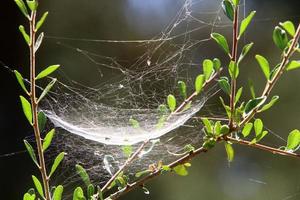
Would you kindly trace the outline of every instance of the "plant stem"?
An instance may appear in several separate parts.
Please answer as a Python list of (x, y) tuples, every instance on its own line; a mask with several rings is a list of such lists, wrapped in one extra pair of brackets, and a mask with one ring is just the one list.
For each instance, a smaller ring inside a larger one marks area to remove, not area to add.
[[(238, 41), (238, 17), (239, 7), (237, 6), (236, 5), (234, 11), (233, 30), (233, 40), (231, 58), (231, 62), (232, 60), (235, 64), (237, 59)], [(234, 127), (234, 120), (235, 104), (236, 86), (236, 80), (235, 73), (237, 69), (235, 68), (233, 74), (231, 78), (231, 88), (230, 103), (231, 117), (230, 115), (229, 125), (230, 129), (233, 129)]]
[(44, 155), (42, 144), (42, 141), (38, 124), (38, 105), (36, 95), (36, 88), (35, 77), (36, 63), (35, 50), (34, 50), (36, 34), (35, 27), (36, 15), (36, 11), (33, 11), (29, 20), (30, 26), (30, 43), (29, 47), (30, 51), (30, 77), (31, 89), (30, 96), (32, 109), (33, 119), (33, 126), (36, 143), (38, 152), (39, 162), (39, 168), (42, 178), (43, 186), (45, 194), (45, 199), (47, 200), (51, 200), (50, 193), (49, 183), (49, 179), (47, 175), (47, 173)]
[[(300, 35), (300, 24), (298, 24), (298, 27), (294, 37), (292, 43), (289, 48), (286, 54), (285, 52), (280, 65), (280, 66), (273, 78), (267, 82), (262, 94), (261, 97), (268, 97), (271, 91), (276, 83), (283, 73), (288, 63), (291, 56), (292, 56), (296, 49)], [(259, 109), (260, 108), (255, 108), (245, 117), (239, 125), (239, 127), (241, 127), (251, 120), (257, 112)]]

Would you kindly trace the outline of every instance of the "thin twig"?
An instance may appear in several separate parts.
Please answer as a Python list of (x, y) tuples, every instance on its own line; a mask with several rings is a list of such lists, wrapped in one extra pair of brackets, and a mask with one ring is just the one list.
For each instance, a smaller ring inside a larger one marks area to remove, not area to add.
[(29, 20), (30, 28), (30, 43), (29, 47), (30, 51), (30, 76), (31, 88), (30, 97), (32, 109), (33, 119), (33, 126), (36, 143), (37, 148), (38, 152), (39, 162), (39, 168), (42, 178), (43, 186), (46, 200), (51, 200), (49, 182), (49, 178), (47, 175), (47, 171), (44, 157), (43, 146), (39, 128), (38, 123), (38, 104), (36, 96), (36, 89), (35, 76), (36, 64), (35, 49), (34, 51), (35, 46), (36, 32), (35, 28), (36, 16), (36, 11), (32, 11), (31, 16)]

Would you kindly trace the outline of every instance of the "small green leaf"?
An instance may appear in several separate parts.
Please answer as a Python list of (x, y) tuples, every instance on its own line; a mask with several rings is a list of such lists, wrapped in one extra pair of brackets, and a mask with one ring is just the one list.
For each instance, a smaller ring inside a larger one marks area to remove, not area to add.
[(199, 74), (196, 78), (195, 83), (195, 90), (198, 95), (201, 91), (202, 91), (205, 80), (205, 77), (202, 73), (200, 76)]
[(73, 200), (86, 200), (85, 196), (84, 198), (84, 193), (81, 187), (77, 187), (74, 191), (73, 196)]
[(221, 62), (218, 58), (214, 58), (213, 61), (214, 66), (214, 70), (218, 72), (220, 70), (221, 66)]
[(243, 88), (242, 86), (241, 88), (239, 88), (236, 94), (235, 101), (234, 103), (237, 104), (242, 94)]
[(248, 79), (248, 83), (250, 90), (251, 95), (253, 99), (257, 97), (256, 96), (254, 86), (252, 79)]
[(63, 159), (65, 154), (64, 152), (61, 152), (55, 159), (53, 164), (51, 168), (51, 170), (49, 176), (50, 178), (52, 175), (55, 171)]
[(261, 68), (264, 74), (267, 79), (268, 81), (270, 77), (270, 67), (269, 63), (267, 59), (260, 55), (256, 55), (255, 57)]
[(266, 104), (262, 107), (262, 110), (261, 108), (259, 112), (262, 112), (267, 110), (273, 106), (279, 99), (279, 96), (273, 96), (270, 102)]
[(33, 175), (32, 174), (32, 179), (37, 190), (40, 195), (44, 198), (44, 194), (42, 185), (40, 181), (37, 179), (39, 178), (37, 178)]
[(216, 140), (212, 138), (211, 138), (208, 140), (204, 141), (203, 145), (202, 146), (203, 148), (208, 150), (209, 149), (213, 148), (215, 146), (216, 142)]
[(79, 174), (79, 175), (84, 183), (85, 183), (86, 186), (90, 185), (91, 183), (88, 173), (86, 171), (81, 165), (77, 164), (75, 165), (77, 166), (75, 166), (77, 174)]
[(289, 62), (286, 68), (287, 72), (288, 71), (299, 68), (300, 66), (300, 61), (296, 61), (294, 60), (290, 62)]
[(61, 200), (62, 199), (63, 187), (64, 186), (60, 185), (56, 187), (53, 193), (53, 200)]
[(35, 200), (36, 199), (36, 195), (35, 194), (25, 193), (23, 197), (23, 200)]
[(239, 1), (241, 0), (232, 0), (232, 2), (234, 6), (238, 6), (239, 5)]
[(20, 100), (21, 100), (22, 107), (24, 114), (31, 125), (32, 125), (32, 113), (31, 104), (22, 96), (20, 96)]
[(227, 77), (221, 77), (218, 81), (220, 87), (226, 94), (230, 95), (231, 90), (229, 82)]
[(228, 162), (232, 162), (234, 158), (234, 150), (231, 144), (227, 142), (225, 142), (225, 148), (227, 155)]
[(260, 97), (253, 99), (252, 99), (249, 101), (248, 102), (245, 107), (244, 116), (249, 114), (251, 111), (259, 107), (265, 102), (266, 98), (266, 96), (262, 97)]
[(287, 32), (288, 33), (293, 37), (295, 34), (295, 28), (294, 24), (290, 21), (285, 21), (287, 22), (279, 23)]
[(211, 123), (209, 119), (207, 118), (201, 118), (201, 119), (203, 123), (205, 128), (208, 135), (212, 135), (213, 131), (213, 128)]
[(288, 37), (285, 30), (281, 29), (280, 27), (276, 26), (273, 32), (273, 40), (275, 44), (279, 49), (284, 50), (286, 47), (288, 43)]
[(124, 155), (128, 158), (130, 157), (133, 152), (133, 149), (131, 145), (124, 145), (126, 146), (122, 146), (122, 150)]
[(20, 31), (24, 39), (29, 46), (30, 44), (30, 37), (26, 32), (24, 26), (20, 25), (19, 27), (19, 31)]
[(136, 128), (134, 129), (140, 128), (139, 122), (136, 120), (132, 118), (130, 118), (129, 121), (130, 125), (134, 128)]
[(36, 80), (43, 78), (49, 75), (55, 71), (61, 66), (59, 65), (52, 65), (46, 68), (46, 69), (42, 71), (36, 76)]
[(240, 38), (247, 28), (254, 16), (256, 12), (257, 11), (252, 11), (246, 18), (242, 20), (240, 27), (239, 35), (238, 37)]
[(188, 172), (186, 168), (182, 163), (181, 165), (179, 165), (173, 168), (173, 171), (178, 175), (183, 176), (187, 176), (188, 174)]
[(187, 97), (186, 85), (185, 82), (181, 81), (178, 81), (178, 83), (179, 91), (181, 95), (185, 100)]
[(15, 75), (17, 80), (21, 87), (25, 92), (27, 94), (29, 94), (29, 92), (28, 92), (24, 83), (24, 79), (20, 73), (16, 70), (14, 70)]
[(251, 49), (254, 43), (252, 43), (254, 42), (250, 43), (244, 46), (238, 60), (238, 63), (240, 63), (245, 57)]
[(229, 48), (226, 38), (222, 35), (218, 33), (212, 33), (211, 36), (217, 43), (225, 52), (226, 53), (229, 55)]
[(221, 133), (221, 122), (219, 121), (217, 121), (214, 126), (214, 135), (219, 136)]
[(87, 193), (89, 200), (91, 196), (92, 197), (94, 195), (95, 191), (95, 188), (91, 183), (90, 185), (88, 185), (87, 189)]
[(208, 79), (209, 81), (209, 79), (213, 73), (213, 70), (214, 64), (211, 60), (207, 59), (206, 58), (203, 62), (203, 73), (205, 77), (206, 82)]
[(272, 80), (273, 79), (275, 75), (278, 71), (280, 68), (281, 64), (277, 64), (271, 71), (270, 73), (270, 77), (269, 80)]
[(55, 129), (52, 129), (52, 130), (48, 132), (43, 141), (43, 151), (45, 151), (50, 145), (52, 141), (52, 139), (55, 133)]
[(43, 98), (43, 97), (47, 95), (47, 94), (51, 89), (57, 80), (55, 77), (53, 80), (52, 78), (52, 80), (46, 87), (43, 91), (38, 100), (39, 103)]
[(224, 12), (225, 16), (226, 15), (232, 22), (234, 18), (234, 9), (232, 4), (231, 1), (227, 0), (223, 0), (222, 3), (222, 8)]
[(242, 131), (242, 135), (245, 137), (247, 137), (251, 132), (253, 125), (252, 123), (246, 123), (246, 124), (243, 129)]
[(47, 119), (43, 111), (39, 111), (41, 112), (38, 112), (38, 124), (40, 132), (42, 132), (44, 130), (47, 120)]
[(137, 172), (135, 175), (136, 178), (140, 178), (140, 177), (148, 174), (151, 173), (151, 170), (145, 170), (143, 171)]
[(37, 22), (36, 26), (36, 30), (35, 31), (37, 32), (41, 26), (42, 26), (48, 15), (48, 12), (45, 12), (42, 16), (40, 20)]
[(22, 1), (24, 0), (15, 0), (15, 2), (19, 8), (26, 18), (30, 18), (29, 17), (28, 11), (24, 2)]
[(261, 119), (256, 119), (254, 122), (254, 129), (256, 136), (260, 135), (262, 133), (263, 129), (263, 123)]
[(27, 140), (23, 140), (26, 148), (30, 156), (36, 165), (38, 166), (38, 164), (36, 156), (33, 148)]
[(239, 73), (239, 68), (236, 62), (232, 61), (230, 61), (229, 68), (229, 73), (231, 77), (236, 79), (238, 77)]
[(291, 131), (289, 134), (287, 143), (286, 150), (294, 150), (298, 148), (300, 144), (300, 131), (296, 129), (296, 130)]
[(268, 131), (262, 131), (261, 134), (257, 135), (250, 143), (250, 144), (254, 144), (258, 142), (264, 138), (268, 133)]
[(228, 125), (222, 125), (220, 130), (220, 134), (223, 135), (224, 135), (228, 134), (230, 129), (229, 129)]
[(27, 4), (31, 11), (36, 11), (38, 6), (38, 4), (37, 0), (27, 0)]
[(169, 94), (171, 95), (168, 95), (167, 100), (168, 105), (170, 110), (172, 111), (170, 112), (174, 112), (176, 107), (176, 99), (173, 95)]

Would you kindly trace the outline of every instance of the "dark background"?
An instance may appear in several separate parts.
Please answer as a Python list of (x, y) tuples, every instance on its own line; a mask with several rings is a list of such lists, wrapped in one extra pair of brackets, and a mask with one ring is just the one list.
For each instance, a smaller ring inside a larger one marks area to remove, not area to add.
[[(173, 175), (168, 175), (155, 180), (147, 185), (151, 195), (144, 195), (142, 191), (138, 190), (128, 195), (123, 199), (163, 199), (167, 200), (186, 199), (263, 199), (293, 200), (300, 199), (300, 164), (299, 160), (274, 155), (245, 147), (236, 147), (236, 160), (229, 167), (222, 147), (219, 147), (207, 154), (197, 157), (194, 161), (188, 177), (180, 177)], [(132, 39), (149, 38), (158, 33), (164, 26), (176, 13), (183, 1), (155, 0), (156, 4), (143, 5), (143, 0), (128, 1), (114, 0), (109, 1), (91, 0), (87, 1), (71, 0), (51, 0), (41, 2), (41, 10), (47, 10), (51, 13), (43, 30), (50, 35), (80, 38), (115, 39)], [(0, 102), (0, 183), (1, 199), (21, 199), (23, 194), (32, 184), (30, 175), (37, 172), (24, 148), (22, 140), (33, 133), (23, 117), (18, 98), (21, 91), (11, 72), (3, 67), (0, 67), (0, 76), (1, 97)], [(272, 43), (271, 38), (272, 29), (278, 22), (289, 19), (298, 22), (300, 17), (299, 0), (256, 0), (248, 2), (248, 10), (254, 9), (258, 11), (256, 19), (251, 31), (247, 33), (247, 40), (257, 43), (253, 51), (266, 55), (274, 64), (278, 58), (279, 52)], [(12, 69), (17, 69), (24, 74), (28, 74), (28, 52), (17, 28), (19, 24), (24, 24), (25, 20), (12, 0), (2, 0), (0, 4), (0, 60)], [(300, 77), (300, 71), (295, 71), (283, 77), (280, 85), (275, 88), (274, 94), (280, 94), (280, 103), (270, 111), (262, 116), (267, 126), (276, 133), (286, 138), (287, 133), (294, 128), (299, 128), (300, 98), (299, 91)], [(56, 52), (54, 46), (46, 40), (45, 44), (40, 54), (41, 58), (40, 65), (46, 64), (59, 63), (63, 64), (66, 71), (71, 73), (76, 64), (71, 60), (64, 59), (66, 55), (61, 50)], [(263, 78), (256, 64), (250, 61), (246, 61), (244, 80), (249, 76), (253, 77), (258, 88), (262, 87)], [(87, 70), (83, 75), (82, 71), (73, 73), (74, 77), (84, 77), (89, 76)], [(212, 56), (217, 46), (211, 45), (205, 54)], [(210, 1), (209, 6), (217, 6), (220, 1)], [(278, 145), (285, 145), (271, 140), (269, 144)], [(139, 6), (128, 8), (130, 2)], [(124, 52), (116, 51), (116, 56), (125, 54)], [(100, 47), (99, 53), (106, 51)]]

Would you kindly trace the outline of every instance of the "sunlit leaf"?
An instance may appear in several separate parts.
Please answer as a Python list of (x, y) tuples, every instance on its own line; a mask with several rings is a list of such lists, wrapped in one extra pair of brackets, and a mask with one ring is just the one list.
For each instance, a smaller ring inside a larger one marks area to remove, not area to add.
[(235, 103), (236, 105), (239, 100), (241, 96), (243, 91), (243, 87), (241, 87), (241, 89), (240, 87), (236, 93), (235, 102)]
[(273, 96), (270, 102), (266, 104), (261, 108), (263, 109), (260, 109), (260, 112), (266, 111), (267, 110), (273, 106), (279, 99), (279, 96)]
[(24, 114), (31, 125), (32, 123), (32, 111), (31, 104), (22, 96), (20, 96), (20, 100), (21, 100), (22, 107)]
[(263, 123), (261, 119), (256, 119), (254, 122), (254, 129), (256, 136), (257, 136), (262, 133), (263, 129)]
[(279, 23), (292, 37), (295, 35), (295, 28), (294, 24), (290, 21), (285, 21), (287, 22)]
[(257, 11), (252, 11), (246, 18), (242, 20), (240, 27), (239, 35), (238, 37), (240, 38), (247, 28), (250, 23), (256, 12)]
[(217, 136), (221, 134), (221, 122), (219, 121), (217, 121), (214, 126), (214, 134)]
[(61, 66), (59, 65), (52, 65), (48, 67), (42, 71), (36, 76), (36, 80), (43, 78), (49, 75), (55, 71)]
[(77, 187), (74, 191), (73, 196), (73, 200), (86, 200), (85, 196), (84, 198), (84, 193), (81, 187)]
[(25, 4), (23, 0), (15, 0), (15, 2), (21, 11), (24, 15), (25, 17), (29, 18), (28, 10), (27, 9)]
[(63, 159), (65, 154), (64, 152), (61, 152), (55, 159), (53, 164), (51, 168), (51, 170), (49, 176), (50, 178), (52, 175), (55, 171)]
[(19, 27), (19, 31), (20, 31), (24, 39), (29, 46), (30, 44), (30, 37), (26, 32), (24, 26), (20, 25)]
[(75, 166), (77, 174), (81, 177), (82, 181), (84, 182), (86, 186), (90, 185), (91, 183), (88, 173), (86, 171), (81, 165), (77, 164), (75, 165), (77, 166)]
[(232, 61), (230, 61), (229, 68), (229, 73), (231, 77), (236, 79), (238, 77), (239, 73), (239, 68), (236, 62)]
[(229, 55), (229, 48), (228, 43), (225, 37), (222, 35), (218, 33), (212, 33), (211, 36), (224, 51)]
[(91, 184), (90, 185), (89, 184), (87, 188), (87, 192), (88, 198), (89, 198), (93, 196), (95, 192), (95, 187)]
[(225, 15), (232, 21), (233, 21), (234, 17), (234, 9), (232, 3), (228, 0), (223, 0), (222, 3), (222, 8), (223, 10)]
[(134, 128), (140, 128), (139, 122), (136, 120), (132, 118), (130, 118), (129, 121), (130, 125)]
[(42, 26), (48, 15), (48, 12), (45, 12), (42, 16), (40, 20), (37, 22), (36, 26), (36, 30), (34, 31), (38, 31), (41, 26)]
[(24, 83), (24, 79), (20, 73), (16, 70), (14, 70), (15, 75), (17, 80), (21, 87), (25, 92), (27, 94), (29, 94), (28, 89), (27, 91), (26, 87)]
[(38, 1), (36, 0), (27, 0), (27, 2), (26, 0), (27, 4), (31, 11), (36, 11), (38, 6)]
[(171, 110), (171, 112), (175, 111), (176, 105), (176, 99), (173, 95), (169, 94), (171, 95), (168, 95), (167, 100), (168, 105), (170, 110)]
[(203, 88), (203, 84), (205, 83), (205, 77), (202, 73), (200, 76), (199, 74), (196, 78), (195, 83), (195, 90), (198, 95), (202, 90)]
[(254, 43), (252, 43), (254, 42), (250, 43), (244, 46), (238, 60), (238, 63), (240, 63), (245, 57), (251, 49)]
[(60, 185), (56, 187), (53, 193), (53, 200), (61, 200), (62, 199), (63, 187), (64, 186)]
[(242, 135), (245, 137), (247, 137), (251, 132), (253, 125), (252, 123), (246, 123), (246, 124), (243, 129), (242, 131)]
[(229, 82), (227, 77), (221, 77), (218, 81), (220, 87), (226, 94), (230, 95), (231, 90)]
[(38, 164), (36, 156), (33, 148), (27, 140), (23, 140), (26, 148), (31, 158), (38, 167)]
[(185, 99), (187, 98), (187, 95), (186, 86), (185, 82), (181, 81), (178, 81), (178, 85), (181, 96)]
[(300, 131), (296, 129), (297, 130), (294, 130), (289, 133), (286, 149), (289, 150), (295, 150), (298, 146), (299, 148), (300, 142)]
[(229, 126), (227, 125), (222, 125), (220, 130), (220, 134), (223, 135), (230, 133), (229, 132)]
[(43, 111), (39, 111), (41, 112), (38, 112), (38, 124), (40, 132), (42, 132), (44, 130), (47, 120), (47, 119)]
[(267, 59), (260, 55), (256, 55), (255, 57), (261, 68), (267, 80), (269, 80), (270, 74), (270, 67), (269, 63)]
[(214, 58), (213, 60), (214, 66), (214, 70), (218, 72), (220, 70), (221, 66), (221, 62), (218, 58)]
[(286, 47), (288, 43), (288, 37), (286, 31), (277, 26), (276, 26), (273, 32), (273, 40), (275, 44), (279, 49), (284, 50)]
[(130, 157), (133, 152), (133, 149), (131, 145), (124, 145), (126, 146), (122, 146), (122, 149), (123, 153), (126, 157)]
[(244, 115), (248, 115), (251, 111), (257, 108), (263, 104), (266, 99), (265, 95), (264, 97), (260, 97), (253, 99), (252, 99), (249, 101), (248, 102), (245, 107)]
[(227, 142), (225, 142), (225, 148), (227, 155), (228, 162), (232, 162), (234, 158), (234, 150), (231, 144)]
[(36, 199), (36, 195), (34, 194), (25, 193), (23, 197), (23, 200), (35, 200)]
[(182, 163), (181, 165), (179, 165), (173, 168), (173, 171), (178, 175), (183, 176), (187, 176), (188, 174), (188, 172), (186, 168)]
[(238, 6), (240, 1), (241, 0), (232, 0), (232, 2), (234, 6)]
[(43, 141), (43, 149), (44, 151), (47, 150), (47, 149), (50, 145), (52, 141), (53, 137), (55, 133), (55, 129), (52, 129), (52, 130), (48, 132)]
[(203, 62), (203, 71), (205, 78), (205, 80), (209, 80), (209, 79), (213, 73), (213, 68), (214, 64), (211, 60), (207, 59), (206, 58)]
[(206, 130), (208, 135), (211, 135), (213, 131), (213, 128), (211, 123), (209, 119), (205, 118), (201, 118), (202, 121)]
[(55, 79), (52, 79), (52, 80), (46, 87), (43, 91), (38, 100), (39, 103), (43, 98), (43, 97), (47, 95), (47, 94), (51, 89), (57, 80), (58, 79), (53, 78)]
[(290, 62), (289, 62), (286, 68), (287, 72), (288, 71), (295, 69), (300, 68), (300, 61), (296, 61), (294, 60)]
[(32, 174), (32, 179), (34, 183), (35, 187), (40, 195), (43, 197), (44, 197), (44, 193), (43, 188), (41, 182), (37, 179), (39, 178), (37, 178), (33, 175)]

